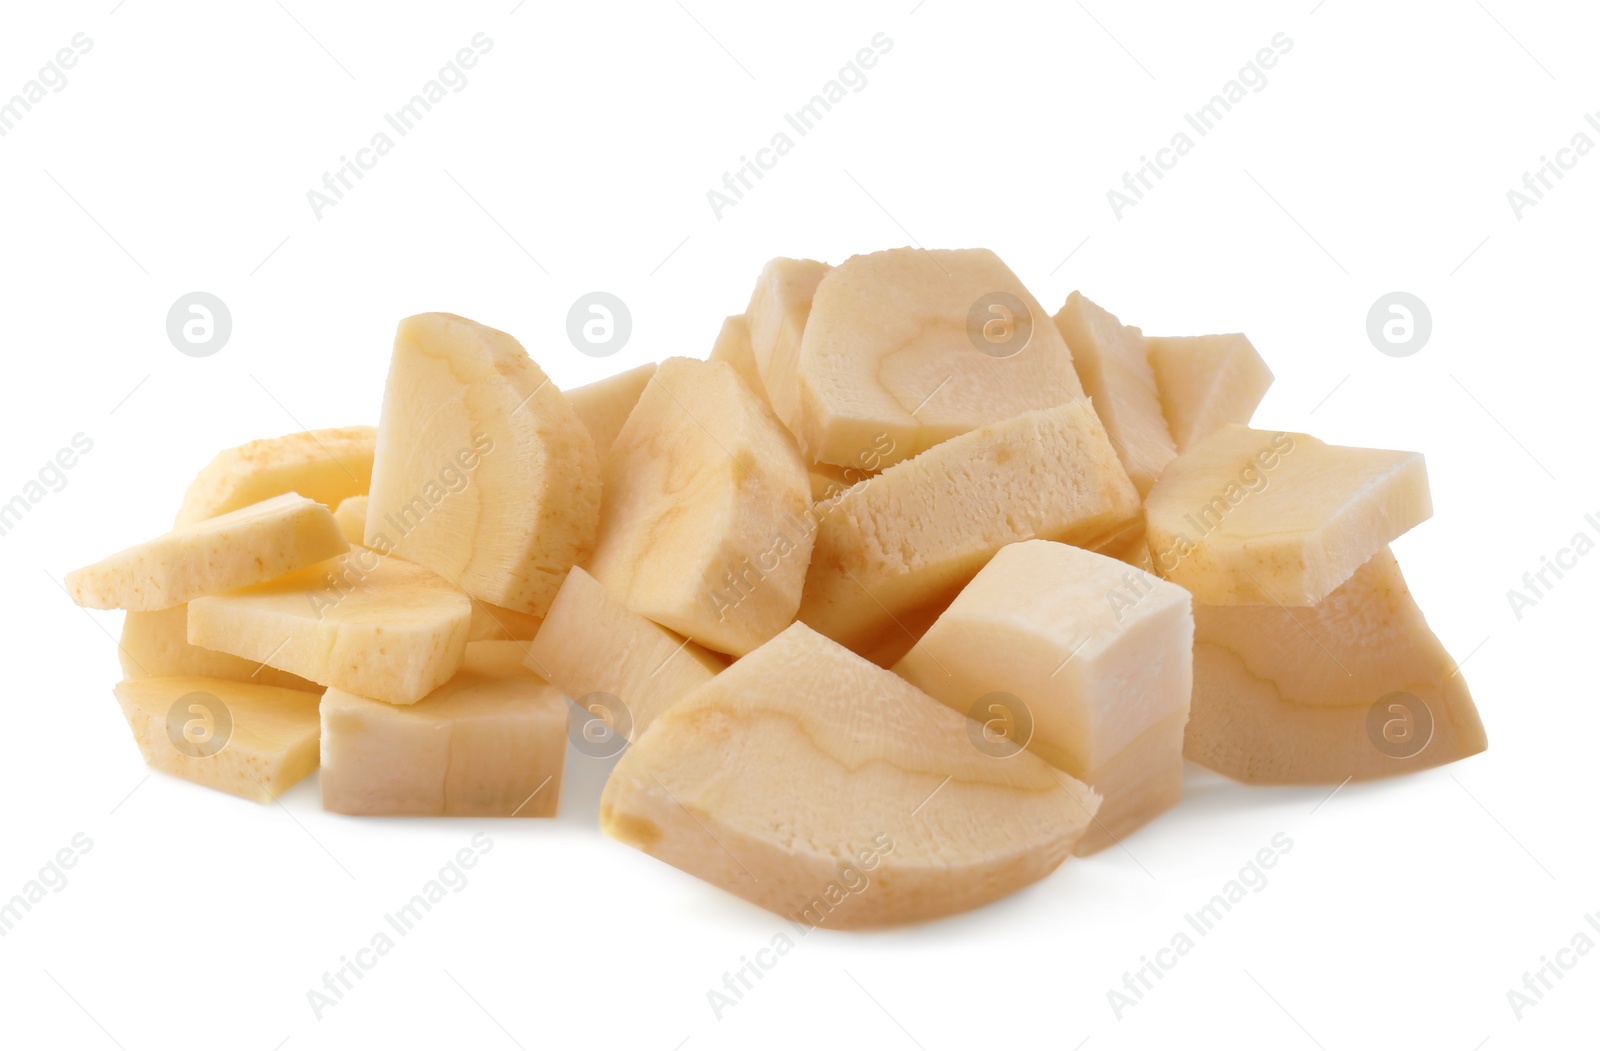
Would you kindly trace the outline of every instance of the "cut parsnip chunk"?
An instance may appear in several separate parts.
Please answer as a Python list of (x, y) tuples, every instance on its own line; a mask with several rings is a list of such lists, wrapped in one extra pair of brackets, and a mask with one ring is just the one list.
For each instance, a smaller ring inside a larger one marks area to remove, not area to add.
[(1227, 424), (1247, 425), (1275, 378), (1266, 364), (1243, 333), (1189, 337), (1146, 337), (1146, 352), (1154, 374), (1164, 417), (1179, 454)]
[(272, 801), (318, 767), (318, 693), (204, 677), (184, 676), (123, 681), (113, 690), (147, 765), (205, 786), (263, 803)]
[(414, 705), (395, 706), (330, 688), (321, 700), (322, 799), (325, 810), (350, 815), (437, 815), (497, 817), (551, 817), (557, 813), (567, 742), (567, 703), (561, 692), (522, 665), (523, 649), (517, 642), (477, 642), (469, 645), (460, 669), (448, 682)]
[(1081, 399), (1058, 407), (1033, 412), (953, 438), (909, 461), (892, 466), (824, 508), (798, 619), (854, 650), (874, 642), (892, 628), (902, 613), (940, 603), (946, 605), (1004, 545), (1034, 538), (1057, 540), (1093, 549), (1124, 532), (1139, 517), (1139, 498), (1089, 403)]
[(1316, 607), (1289, 610), (1278, 606), (1196, 606), (1195, 690), (1185, 749), (1188, 759), (1238, 780), (1263, 784), (1334, 784), (1406, 773), (1445, 764), (1482, 752), (1488, 746), (1483, 727), (1460, 670), (1429, 627), (1412, 598), (1393, 554), (1386, 547)]
[(294, 494), (285, 494), (223, 515), (178, 528), (155, 539), (124, 550), (67, 575), (65, 585), (75, 602), (88, 608), (154, 611), (181, 605), (201, 596), (266, 581), (350, 549), (330, 511), (323, 504)]
[(451, 678), (460, 664), (468, 636), (472, 607), (467, 596), (426, 568), (360, 547), (345, 554), (261, 585), (196, 600), (189, 605), (188, 626), (190, 643), (268, 664), (326, 686), (395, 704), (414, 703)]
[(334, 517), (342, 533), (350, 544), (364, 545), (364, 540), (369, 498), (365, 493), (347, 498), (340, 502), (334, 512)]
[(744, 315), (752, 356), (762, 381), (763, 397), (777, 416), (787, 424), (801, 414), (798, 369), (801, 342), (819, 283), (831, 268), (827, 263), (776, 257), (764, 267)]
[(1419, 453), (1330, 446), (1303, 434), (1263, 431), (1229, 425), (1217, 431), (1174, 461), (1146, 500), (1149, 547), (1158, 573), (1190, 590), (1200, 604), (1311, 606), (1321, 601), (1392, 540), (1432, 516), (1432, 507), (1423, 455)]
[(1089, 825), (1100, 799), (1092, 790), (1026, 752), (1000, 759), (975, 747), (977, 725), (900, 680), (797, 623), (664, 712), (617, 763), (601, 798), (601, 823), (608, 835), (807, 927), (862, 928), (927, 919), (981, 906), (1048, 875), (1066, 858)]
[(598, 462), (602, 463), (616, 437), (657, 367), (653, 362), (565, 392), (566, 398), (590, 435), (593, 442)]
[(758, 400), (770, 407), (764, 383), (754, 357), (748, 325), (743, 315), (732, 315), (725, 319), (708, 359), (725, 363), (731, 366)]
[(468, 642), (491, 641), (527, 641), (533, 639), (539, 631), (543, 618), (493, 605), (473, 599)]
[(1145, 348), (1145, 340), (1139, 329), (1122, 324), (1116, 317), (1074, 291), (1053, 320), (1069, 348), (1083, 387), (1103, 421), (1129, 475), (1141, 495), (1146, 496), (1168, 463), (1177, 455), (1173, 440), (1168, 430), (1154, 376)]
[(349, 496), (367, 493), (371, 478), (376, 429), (366, 425), (295, 433), (275, 438), (257, 440), (219, 453), (189, 485), (175, 523), (181, 527), (290, 492), (318, 501), (332, 509)]
[(575, 567), (569, 574), (536, 638), (529, 647), (526, 663), (589, 712), (597, 702), (613, 722), (611, 729), (630, 740), (636, 740), (660, 713), (727, 667), (726, 659), (627, 609), (583, 569)]
[(662, 363), (615, 443), (604, 467), (605, 496), (598, 543), (588, 571), (630, 609), (720, 652), (739, 655), (750, 651), (791, 623), (798, 605), (815, 531), (806, 517), (811, 504), (808, 475), (791, 437), (765, 409), (728, 364), (673, 357)]
[(815, 463), (808, 466), (813, 501), (818, 503), (835, 500), (854, 488), (874, 477), (879, 472), (856, 467), (843, 467), (827, 464)]
[(886, 438), (891, 446), (883, 467), (909, 458), (947, 439), (1028, 411), (1061, 405), (1083, 396), (1067, 346), (1033, 296), (995, 254), (984, 249), (926, 251), (906, 248), (853, 257), (827, 273), (818, 284), (800, 346), (798, 365), (799, 405), (788, 412), (775, 395), (773, 404), (810, 459), (849, 467)]
[(254, 661), (192, 645), (187, 640), (187, 604), (156, 611), (130, 612), (125, 616), (119, 646), (119, 656), (124, 680), (178, 677), (213, 678), (320, 693), (322, 688), (306, 679)]
[(413, 316), (400, 322), (392, 357), (375, 460), (366, 536), (367, 546), (424, 565), (482, 601), (542, 617), (568, 569), (591, 554), (599, 507), (599, 477), (592, 439), (567, 400), (510, 335), (453, 315), (435, 313)]
[(1099, 791), (1104, 800), (1093, 827), (1077, 848), (1082, 855), (1110, 846), (1179, 802), (1182, 787), (1183, 729), (1190, 703), (1194, 627), (1189, 592), (1105, 556), (1049, 541), (1029, 541), (1004, 547), (983, 569), (893, 670), (923, 691), (977, 721), (1016, 748), (1025, 747)]

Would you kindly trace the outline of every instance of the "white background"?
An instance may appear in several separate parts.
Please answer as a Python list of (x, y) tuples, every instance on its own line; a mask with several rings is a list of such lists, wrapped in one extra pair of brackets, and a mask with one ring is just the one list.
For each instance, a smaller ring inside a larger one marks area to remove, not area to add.
[[(1505, 195), (1600, 110), (1593, 7), (1575, 2), (1304, 0), (1297, 4), (852, 2), (769, 5), (722, 0), (333, 5), (107, 1), (8, 7), (0, 34), (0, 98), (18, 89), (80, 30), (93, 50), (0, 141), (0, 293), (6, 314), (0, 500), (11, 498), (79, 431), (94, 449), (0, 544), (8, 680), (0, 747), (0, 898), (14, 894), (80, 831), (94, 847), (0, 943), (0, 1044), (96, 1048), (514, 1047), (741, 1048), (1207, 1047), (1500, 1049), (1594, 1046), (1600, 951), (1518, 1022), (1505, 995), (1600, 912), (1600, 853), (1595, 843), (1597, 553), (1518, 621), (1505, 594), (1600, 512), (1593, 445), (1599, 156), (1589, 156), (1520, 220)], [(187, 481), (220, 448), (293, 429), (376, 422), (393, 324), (420, 310), (453, 310), (514, 333), (562, 388), (671, 354), (705, 355), (724, 315), (740, 311), (764, 259), (778, 254), (829, 259), (909, 243), (994, 248), (1052, 311), (1076, 287), (1152, 334), (1246, 330), (1279, 376), (1257, 420), (1337, 442), (1425, 451), (1437, 515), (1396, 545), (1419, 600), (1470, 680), (1490, 736), (1490, 752), (1452, 768), (1341, 791), (1247, 789), (1195, 770), (1185, 804), (1115, 849), (976, 914), (886, 934), (811, 933), (719, 1021), (705, 993), (786, 927), (780, 920), (601, 836), (595, 812), (607, 765), (573, 754), (558, 821), (357, 820), (321, 813), (315, 776), (266, 807), (146, 772), (111, 696), (119, 615), (78, 611), (51, 578), (167, 528)], [(470, 879), (319, 1022), (305, 995), (480, 830), (495, 843)], [(1296, 844), (1272, 878), (1119, 1022), (1105, 996), (1280, 831)], [(1294, 42), (1267, 80), (1120, 221), (1105, 195), (1280, 31)], [(880, 31), (893, 50), (738, 206), (716, 218), (705, 195)], [(480, 31), (492, 51), (340, 204), (315, 218), (305, 195)], [(564, 336), (567, 306), (593, 288), (620, 294), (635, 319), (627, 348), (605, 361), (579, 355)], [(198, 288), (227, 301), (234, 333), (215, 357), (180, 356), (165, 335), (168, 306)], [(1369, 305), (1396, 288), (1426, 300), (1434, 333), (1415, 357), (1382, 356), (1364, 333)]]

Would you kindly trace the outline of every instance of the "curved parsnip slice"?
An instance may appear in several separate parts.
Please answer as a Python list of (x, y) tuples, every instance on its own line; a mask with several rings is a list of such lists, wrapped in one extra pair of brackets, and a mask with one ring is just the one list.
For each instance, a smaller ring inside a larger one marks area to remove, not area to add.
[(1139, 499), (1089, 402), (1080, 399), (1060, 407), (1032, 412), (970, 432), (887, 469), (818, 510), (823, 515), (798, 617), (813, 628), (855, 650), (881, 639), (909, 611), (927, 607), (942, 608), (1005, 545), (1038, 537), (1094, 548), (1124, 532), (1139, 516)]
[(593, 441), (566, 399), (510, 335), (453, 315), (432, 313), (403, 319), (396, 335), (376, 453), (366, 529), (367, 546), (425, 565), (481, 601), (542, 616), (568, 569), (591, 553), (601, 494)]
[(266, 581), (350, 549), (327, 506), (295, 494), (286, 494), (213, 518), (205, 519), (117, 553), (67, 575), (64, 584), (76, 603), (90, 608), (153, 611), (181, 605), (201, 596)]
[(459, 666), (468, 638), (472, 604), (466, 595), (426, 568), (360, 547), (348, 553), (261, 585), (196, 600), (189, 605), (188, 630), (191, 644), (262, 662), (330, 687), (395, 704), (412, 704), (449, 679)]
[(566, 398), (590, 435), (595, 447), (597, 462), (602, 463), (616, 437), (657, 367), (653, 362), (565, 392)]
[(1162, 411), (1178, 452), (1182, 453), (1223, 426), (1231, 424), (1246, 425), (1273, 382), (1273, 374), (1248, 339), (1242, 333), (1188, 337), (1146, 337), (1146, 350), (1160, 397)]
[(814, 537), (809, 480), (793, 441), (728, 364), (673, 357), (662, 363), (615, 442), (604, 468), (605, 493), (599, 539), (588, 571), (631, 610), (720, 652), (742, 655), (776, 634), (794, 619)]
[(364, 545), (364, 539), (369, 499), (368, 495), (363, 494), (349, 497), (340, 502), (334, 511), (334, 517), (342, 533), (351, 544)]
[(1414, 601), (1392, 553), (1385, 548), (1315, 607), (1291, 610), (1276, 606), (1196, 606), (1195, 688), (1184, 753), (1190, 760), (1241, 781), (1265, 784), (1333, 784), (1400, 774), (1442, 765), (1482, 752), (1488, 747), (1484, 729), (1459, 667), (1432, 632)]
[(798, 361), (799, 406), (788, 411), (775, 394), (772, 403), (811, 460), (846, 466), (858, 464), (860, 456), (887, 438), (892, 447), (879, 466), (887, 466), (978, 427), (1083, 396), (1067, 346), (1035, 299), (998, 257), (988, 250), (925, 251), (907, 248), (853, 257), (827, 273), (817, 287), (801, 342)]
[(778, 257), (768, 262), (761, 273), (744, 315), (752, 356), (761, 380), (761, 395), (779, 418), (792, 427), (801, 412), (798, 365), (802, 337), (819, 283), (831, 268), (827, 263)]
[(807, 927), (860, 928), (908, 922), (960, 912), (993, 901), (1048, 875), (1067, 857), (1086, 829), (1100, 800), (1092, 790), (1026, 752), (1000, 758), (979, 749), (981, 727), (888, 673), (797, 623), (664, 712), (617, 763), (601, 798), (601, 823), (608, 835)]
[(219, 453), (189, 485), (175, 523), (181, 527), (292, 491), (333, 508), (349, 496), (366, 493), (371, 480), (376, 428), (364, 425), (302, 432), (254, 441)]
[(124, 680), (154, 678), (189, 677), (213, 678), (320, 693), (323, 687), (303, 678), (260, 663), (221, 652), (190, 645), (187, 634), (187, 604), (158, 611), (126, 613), (119, 643), (119, 655)]
[(1321, 601), (1392, 540), (1432, 516), (1432, 508), (1424, 457), (1419, 453), (1330, 446), (1304, 434), (1263, 431), (1232, 425), (1222, 428), (1174, 460), (1145, 502), (1149, 547), (1157, 573), (1187, 588), (1201, 604), (1311, 606)]

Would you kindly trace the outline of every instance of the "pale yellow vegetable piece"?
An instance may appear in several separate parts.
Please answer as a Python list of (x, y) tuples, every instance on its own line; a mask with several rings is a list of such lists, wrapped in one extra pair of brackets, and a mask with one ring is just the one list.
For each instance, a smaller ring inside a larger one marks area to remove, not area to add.
[(956, 913), (993, 901), (1048, 875), (1067, 857), (1089, 826), (1100, 799), (1092, 790), (1026, 752), (999, 759), (976, 746), (981, 728), (894, 676), (797, 623), (664, 712), (617, 763), (601, 798), (601, 823), (608, 835), (807, 927), (862, 928), (909, 922)]
[(1274, 380), (1273, 374), (1249, 340), (1242, 333), (1188, 337), (1146, 337), (1146, 352), (1154, 374), (1164, 417), (1179, 454), (1226, 424), (1247, 425)]
[(340, 502), (334, 512), (334, 517), (346, 539), (352, 544), (363, 545), (369, 498), (365, 493), (347, 498)]
[(774, 405), (810, 460), (847, 466), (859, 464), (861, 455), (887, 440), (891, 449), (879, 466), (887, 466), (975, 428), (1080, 398), (1083, 394), (1066, 345), (1039, 304), (1000, 259), (988, 250), (927, 251), (907, 248), (856, 256), (828, 272), (818, 284), (799, 350), (799, 407), (787, 412), (774, 395)]
[(1145, 339), (1138, 328), (1124, 325), (1115, 317), (1074, 290), (1053, 320), (1070, 350), (1085, 392), (1089, 395), (1141, 497), (1147, 494), (1176, 453), (1173, 439), (1168, 430), (1151, 365), (1145, 351)]
[(566, 392), (566, 398), (592, 438), (598, 462), (602, 463), (616, 437), (657, 367), (654, 363), (649, 363)]
[(808, 476), (792, 438), (755, 398), (729, 364), (672, 357), (661, 364), (612, 449), (604, 468), (605, 499), (596, 553), (586, 568), (630, 609), (718, 652), (742, 655), (776, 634), (794, 619), (814, 537)]
[(400, 323), (393, 351), (374, 468), (366, 536), (367, 546), (423, 564), (481, 601), (542, 616), (571, 565), (585, 561), (592, 552), (600, 498), (598, 466), (591, 437), (566, 399), (511, 336), (452, 314), (416, 314)]
[(757, 366), (751, 343), (749, 328), (744, 315), (733, 315), (725, 318), (708, 360), (724, 362), (732, 367), (759, 401), (770, 408), (763, 379)]
[(110, 556), (93, 565), (68, 573), (64, 584), (76, 603), (90, 608), (153, 611), (181, 605), (201, 596), (266, 581), (350, 549), (327, 506), (295, 494), (285, 494), (217, 517), (201, 520)]
[(575, 567), (569, 574), (536, 638), (529, 647), (526, 664), (566, 693), (579, 707), (611, 722), (611, 729), (635, 741), (660, 713), (726, 668), (728, 660), (627, 609), (583, 569)]
[(873, 477), (880, 472), (856, 467), (842, 467), (835, 465), (814, 463), (808, 466), (808, 471), (813, 501), (820, 503), (837, 499)]
[(1034, 538), (1058, 540), (1093, 549), (1123, 533), (1139, 517), (1139, 499), (1089, 402), (1080, 399), (1059, 407), (1031, 412), (951, 439), (909, 461), (895, 464), (828, 507), (819, 529), (798, 619), (854, 650), (884, 636), (903, 612), (941, 603), (945, 605), (1004, 545)]
[(818, 285), (831, 268), (825, 263), (779, 257), (768, 262), (761, 273), (744, 315), (752, 356), (764, 388), (762, 396), (779, 418), (792, 427), (801, 410), (797, 369), (802, 338)]
[(469, 630), (469, 642), (490, 641), (527, 641), (533, 639), (539, 631), (543, 618), (493, 605), (473, 599), (472, 604), (472, 615)]
[(119, 656), (124, 680), (176, 677), (214, 678), (321, 693), (322, 687), (303, 678), (257, 662), (192, 645), (187, 640), (187, 604), (156, 611), (126, 613), (119, 643)]
[(1461, 672), (1427, 624), (1414, 601), (1392, 553), (1386, 547), (1329, 596), (1309, 610), (1259, 606), (1196, 606), (1195, 690), (1185, 749), (1188, 759), (1241, 781), (1265, 784), (1341, 784), (1347, 777), (1362, 780), (1432, 768), (1479, 753), (1488, 747), (1484, 729)]
[(330, 688), (321, 700), (322, 802), (327, 811), (353, 815), (431, 815), (493, 817), (553, 817), (557, 811), (568, 738), (567, 703), (561, 692), (522, 665), (523, 649), (517, 642), (470, 643), (459, 671), (445, 684), (414, 705), (395, 706)]
[(1433, 514), (1424, 459), (1421, 453), (1330, 446), (1304, 434), (1262, 431), (1229, 424), (1174, 460), (1145, 502), (1149, 547), (1157, 573), (1189, 589), (1200, 604), (1311, 606), (1321, 601), (1387, 544)]
[(332, 509), (349, 496), (367, 493), (371, 478), (376, 429), (366, 425), (294, 433), (277, 438), (261, 439), (219, 453), (189, 485), (175, 523), (180, 527), (290, 492), (318, 501)]
[(472, 607), (467, 596), (425, 567), (356, 547), (347, 554), (254, 587), (195, 600), (189, 604), (188, 629), (191, 644), (262, 662), (321, 684), (395, 704), (414, 703), (448, 680), (458, 669), (468, 638)]
[(113, 690), (148, 766), (202, 785), (259, 802), (270, 802), (317, 768), (319, 748), (318, 693), (197, 676), (179, 676), (123, 681)]
[(1183, 729), (1191, 700), (1194, 623), (1187, 591), (1103, 555), (1043, 540), (1013, 544), (999, 551), (893, 670), (923, 691), (986, 726), (997, 738), (995, 747), (1024, 747), (1099, 791), (1104, 800), (1094, 826), (1077, 849), (1083, 855), (1112, 845), (1180, 801), (1183, 769)]

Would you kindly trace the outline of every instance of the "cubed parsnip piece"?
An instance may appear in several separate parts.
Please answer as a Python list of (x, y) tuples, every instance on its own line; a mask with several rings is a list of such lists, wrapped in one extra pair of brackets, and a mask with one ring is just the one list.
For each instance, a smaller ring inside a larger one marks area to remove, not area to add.
[(432, 312), (403, 319), (396, 334), (375, 458), (366, 537), (367, 546), (424, 565), (480, 600), (542, 617), (568, 569), (592, 553), (600, 497), (599, 476), (592, 438), (566, 399), (510, 335), (453, 315)]
[(815, 534), (805, 517), (811, 505), (808, 475), (792, 439), (726, 363), (672, 357), (661, 364), (615, 443), (604, 467), (605, 496), (599, 538), (589, 571), (630, 609), (719, 652), (742, 655), (776, 634), (794, 619)]
[(927, 251), (905, 248), (853, 257), (826, 274), (818, 285), (800, 347), (798, 366), (799, 408), (787, 414), (773, 402), (811, 460), (847, 466), (857, 464), (862, 453), (887, 439), (891, 451), (882, 458), (882, 467), (907, 459), (947, 439), (1028, 411), (1061, 405), (1083, 395), (1067, 346), (1033, 296), (995, 254), (984, 249)]
[(613, 442), (656, 368), (655, 363), (649, 363), (566, 392), (566, 398), (592, 438), (598, 462), (603, 462)]
[(148, 766), (202, 785), (263, 803), (272, 801), (318, 767), (318, 693), (197, 676), (180, 676), (123, 681), (113, 690)]
[(970, 432), (887, 469), (830, 505), (817, 505), (822, 516), (798, 619), (854, 650), (884, 636), (903, 612), (949, 601), (1006, 544), (1037, 538), (1057, 540), (1092, 549), (1124, 532), (1139, 516), (1139, 498), (1087, 399), (1036, 411)]
[(1000, 759), (975, 747), (977, 725), (900, 680), (797, 623), (664, 712), (617, 763), (601, 798), (601, 823), (608, 835), (807, 927), (863, 928), (915, 921), (977, 908), (1046, 876), (1066, 858), (1089, 825), (1099, 800), (1093, 791), (1026, 752)]
[(1332, 594), (1310, 609), (1287, 609), (1277, 606), (1196, 606), (1195, 689), (1185, 748), (1188, 759), (1240, 781), (1265, 784), (1337, 784), (1410, 772), (1446, 764), (1486, 750), (1485, 731), (1460, 670), (1424, 620), (1388, 547), (1383, 549)]
[(582, 709), (594, 711), (586, 700), (597, 694), (616, 731), (633, 741), (669, 706), (707, 682), (727, 666), (728, 660), (627, 609), (583, 569), (575, 567), (569, 574), (536, 638), (529, 647), (526, 663), (573, 699)]
[(1331, 446), (1303, 434), (1264, 431), (1231, 425), (1218, 430), (1173, 462), (1145, 502), (1149, 546), (1157, 573), (1189, 589), (1202, 604), (1311, 606), (1321, 601), (1392, 540), (1432, 516), (1432, 507), (1424, 458), (1420, 453)]
[(777, 416), (787, 424), (800, 414), (798, 367), (801, 342), (819, 283), (831, 268), (825, 263), (779, 257), (768, 262), (759, 277), (744, 316), (752, 356), (762, 381), (762, 396)]
[(1162, 411), (1179, 454), (1226, 424), (1247, 425), (1275, 378), (1253, 345), (1242, 333), (1188, 337), (1146, 337), (1146, 352), (1156, 380)]
[(323, 685), (396, 704), (412, 704), (448, 680), (459, 666), (468, 638), (472, 604), (466, 595), (426, 568), (361, 547), (348, 553), (263, 584), (190, 602), (188, 620), (190, 643), (266, 663)]
[(1095, 788), (1104, 798), (1095, 826), (1078, 846), (1079, 854), (1093, 853), (1124, 837), (1179, 801), (1183, 774), (1182, 732), (1190, 704), (1194, 623), (1187, 591), (1106, 556), (1048, 541), (1030, 541), (1006, 546), (981, 570), (894, 670), (918, 688)]
[(175, 522), (179, 527), (232, 511), (291, 491), (332, 508), (349, 496), (366, 493), (371, 479), (376, 428), (364, 425), (294, 433), (280, 437), (257, 440), (219, 453), (190, 484)]
[(364, 540), (369, 498), (365, 493), (342, 500), (334, 511), (334, 516), (342, 533), (351, 544), (364, 545)]
[(90, 608), (153, 611), (181, 605), (201, 596), (262, 582), (350, 550), (327, 506), (295, 494), (285, 494), (220, 516), (179, 527), (155, 539), (124, 550), (67, 575), (65, 585), (76, 603)]
[(468, 642), (491, 641), (529, 641), (537, 635), (543, 619), (529, 614), (492, 605), (473, 599)]
[(156, 611), (130, 612), (125, 616), (119, 644), (119, 656), (124, 680), (177, 677), (213, 678), (320, 693), (322, 688), (306, 679), (254, 661), (192, 645), (187, 640), (187, 604)]
[(517, 642), (477, 642), (469, 645), (460, 669), (448, 682), (414, 705), (395, 706), (330, 688), (321, 700), (322, 801), (325, 810), (350, 815), (393, 815), (511, 817), (552, 817), (557, 813), (567, 742), (567, 703), (561, 692), (522, 665), (523, 649)]
[(1100, 416), (1127, 471), (1141, 495), (1147, 495), (1167, 464), (1177, 455), (1164, 417), (1155, 377), (1145, 350), (1145, 339), (1139, 329), (1124, 325), (1113, 315), (1074, 291), (1053, 320), (1069, 348), (1082, 385)]
[(765, 387), (755, 360), (748, 326), (744, 315), (732, 315), (725, 319), (707, 360), (724, 362), (733, 368), (758, 400), (770, 407)]

